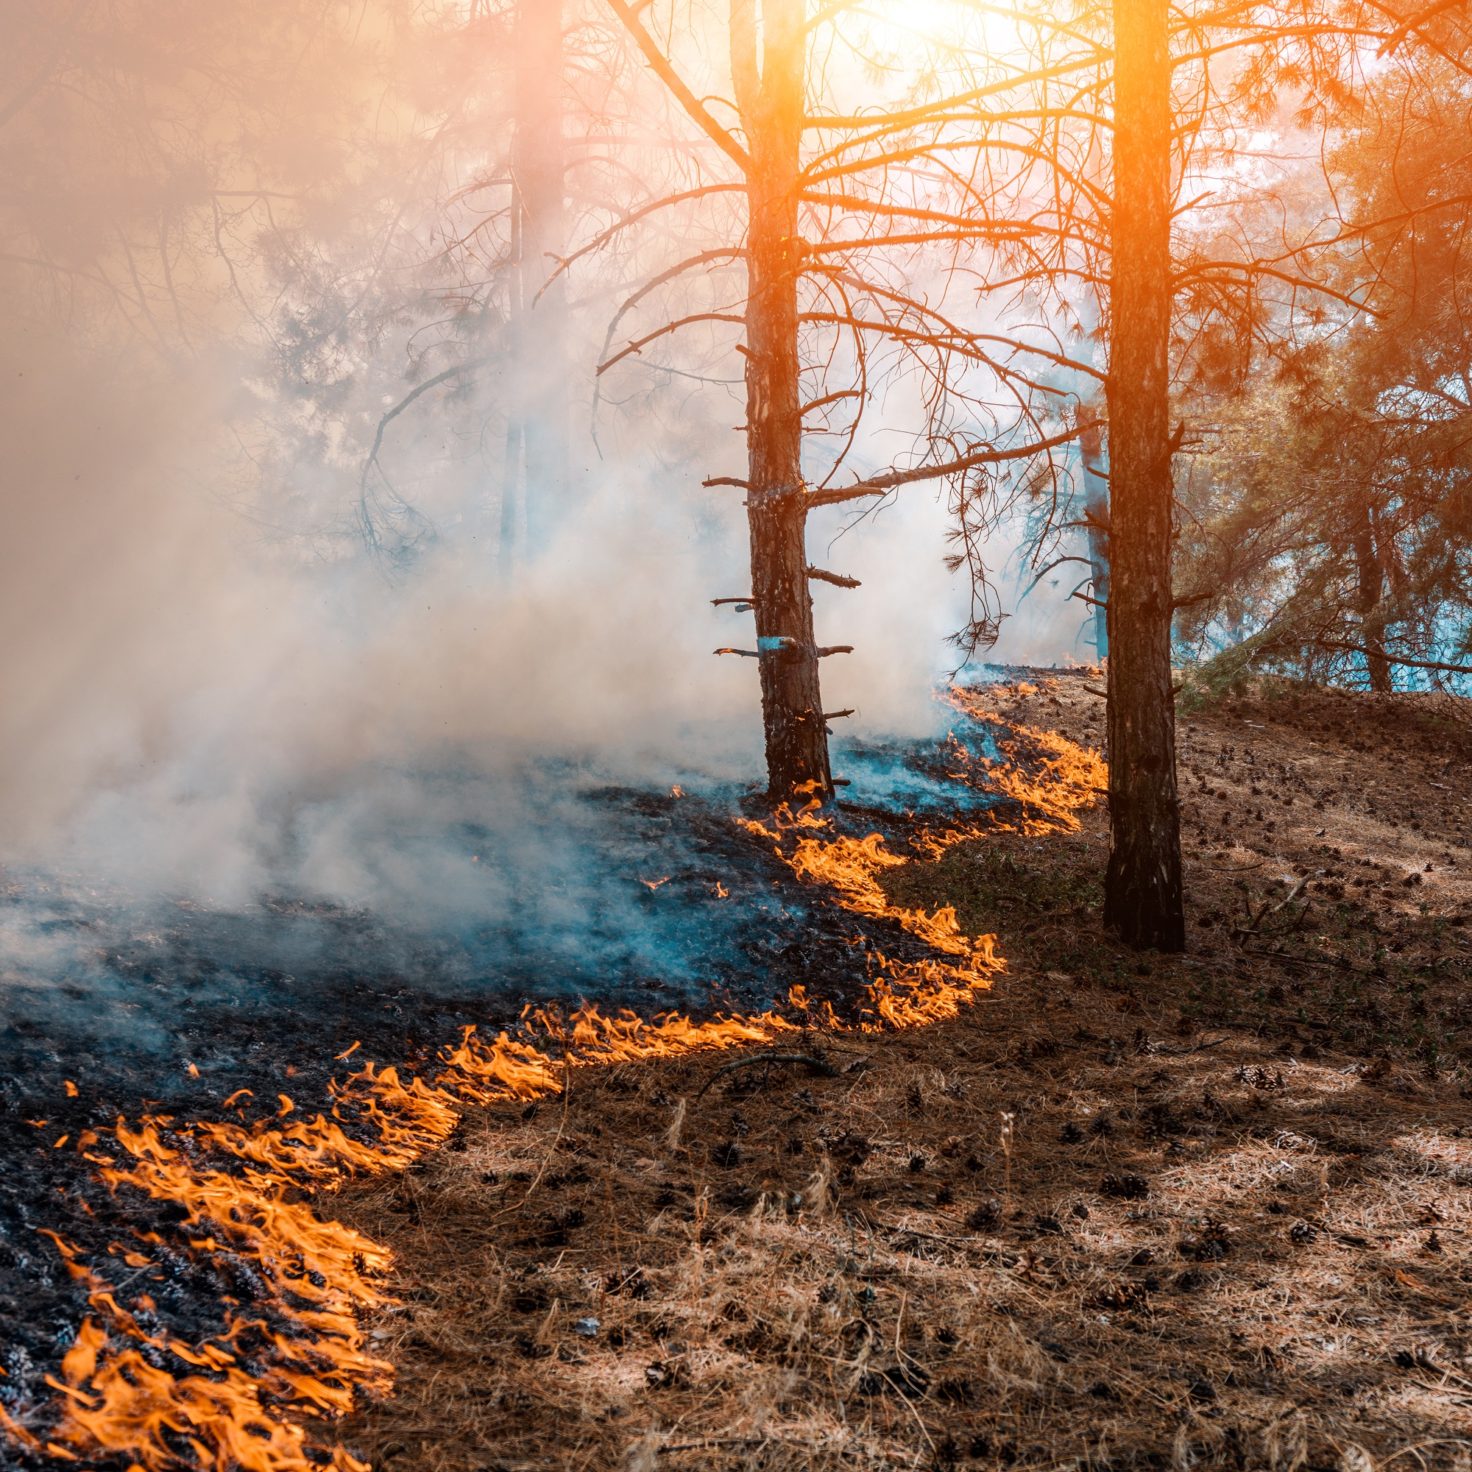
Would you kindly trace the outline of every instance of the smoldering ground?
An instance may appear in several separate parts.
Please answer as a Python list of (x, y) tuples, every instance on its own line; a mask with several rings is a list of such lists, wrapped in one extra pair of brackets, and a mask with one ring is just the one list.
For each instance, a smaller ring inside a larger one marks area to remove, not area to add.
[[(0, 651), (6, 761), (0, 777), (0, 830), (5, 864), (3, 994), (8, 1030), (93, 1070), (137, 1052), (177, 1066), (201, 1053), (200, 1030), (221, 1006), (265, 1029), (273, 1015), (320, 1016), (348, 977), (513, 1012), (524, 1000), (585, 996), (655, 1005), (708, 1006), (745, 971), (743, 1003), (764, 1005), (781, 978), (766, 978), (746, 939), (777, 929), (783, 904), (756, 886), (732, 905), (673, 903), (685, 885), (712, 899), (730, 856), (705, 853), (703, 831), (728, 820), (761, 772), (754, 661), (712, 656), (717, 644), (742, 644), (741, 620), (708, 600), (743, 588), (739, 517), (713, 518), (709, 492), (613, 466), (546, 556), (507, 582), (452, 534), (395, 577), (357, 550), (315, 558), (252, 512), (245, 468), (219, 453), (233, 389), (224, 371), (197, 375), (190, 386), (36, 344), (11, 409), (4, 600), (13, 636)], [(821, 593), (820, 619), (856, 651), (829, 668), (834, 699), (858, 710), (838, 759), (856, 803), (903, 810), (944, 798), (906, 753), (943, 733), (951, 713), (932, 698), (956, 591), (940, 567), (938, 503), (917, 497), (831, 545), (865, 585), (858, 594)], [(658, 806), (676, 785), (707, 806), (701, 825), (674, 822)]]
[[(263, 487), (276, 465), (253, 452), (255, 356), (229, 344), (160, 366), (137, 348), (70, 336), (53, 315), (26, 315), (3, 349), (4, 538), (0, 540), (0, 745), (0, 1143), (13, 1166), (0, 1183), (0, 1297), (26, 1307), (3, 1349), (9, 1393), (38, 1396), (85, 1314), (85, 1296), (40, 1231), (64, 1230), (92, 1261), (157, 1210), (115, 1197), (55, 1143), (151, 1111), (215, 1120), (241, 1088), (263, 1109), (280, 1092), (307, 1114), (329, 1104), (328, 1082), (369, 1059), (432, 1072), (437, 1051), (470, 1022), (492, 1030), (531, 1003), (760, 1010), (798, 982), (841, 1005), (871, 980), (873, 958), (919, 959), (924, 947), (896, 925), (863, 919), (798, 887), (767, 844), (732, 823), (762, 773), (755, 661), (711, 654), (751, 643), (749, 621), (709, 602), (748, 591), (742, 512), (698, 485), (721, 465), (661, 465), (636, 433), (606, 437), (606, 458), (589, 463), (588, 494), (538, 560), (505, 579), (469, 527), (486, 520), (432, 506), (437, 532), (410, 563), (387, 567), (367, 553), (355, 525), (363, 448), (348, 436), (318, 463), (293, 462), (294, 484)], [(857, 593), (818, 589), (823, 637), (856, 647), (827, 666), (829, 703), (858, 712), (835, 759), (853, 804), (896, 813), (968, 800), (922, 752), (942, 737), (953, 715), (933, 698), (964, 591), (943, 571), (944, 505), (925, 492), (835, 540), (840, 520), (814, 521), (813, 552), (864, 583)], [(390, 446), (399, 483), (422, 493), (444, 417), (433, 398)], [(220, 1286), (182, 1269), (168, 1288), (180, 1323), (219, 1311)], [(704, 441), (739, 455), (727, 403), (713, 404)]]
[[(4, 869), (0, 893), (0, 1141), (14, 1166), (0, 1183), (0, 1293), (28, 1308), (6, 1341), (4, 1371), (15, 1394), (37, 1394), (86, 1313), (85, 1296), (39, 1231), (62, 1229), (91, 1261), (157, 1210), (110, 1194), (53, 1144), (148, 1110), (214, 1120), (240, 1088), (262, 1102), (280, 1092), (308, 1113), (328, 1103), (327, 1082), (368, 1058), (426, 1070), (462, 1025), (512, 1022), (526, 1002), (756, 1010), (803, 980), (840, 1003), (868, 980), (867, 957), (905, 958), (925, 948), (896, 925), (865, 921), (796, 887), (769, 844), (732, 823), (759, 767), (753, 662), (711, 656), (731, 629), (705, 600), (737, 584), (706, 584), (688, 541), (709, 532), (669, 517), (631, 514), (663, 490), (624, 476), (584, 510), (578, 533), (511, 584), (500, 583), (451, 539), (394, 579), (361, 555), (314, 561), (248, 516), (207, 432), (212, 397), (157, 399), (101, 373), (62, 428), (56, 381), (18, 407), (26, 463), (6, 483), (12, 638), (0, 653), (7, 692)], [(864, 651), (843, 674), (843, 697), (910, 712), (907, 742), (946, 723), (925, 687), (898, 704), (902, 656), (924, 633), (876, 599), (867, 649), (861, 610), (847, 625)], [(847, 761), (857, 784), (888, 805), (936, 801), (943, 776), (912, 770), (893, 738), (873, 739)], [(184, 1268), (167, 1288), (170, 1319), (212, 1332), (226, 1286)], [(736, 578), (737, 548), (713, 559)]]

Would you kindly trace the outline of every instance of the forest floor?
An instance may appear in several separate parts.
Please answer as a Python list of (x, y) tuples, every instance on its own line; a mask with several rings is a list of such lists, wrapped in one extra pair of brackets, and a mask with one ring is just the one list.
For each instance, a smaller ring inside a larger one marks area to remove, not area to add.
[[(1096, 922), (1108, 836), (1100, 809), (1074, 834), (995, 834), (890, 873), (891, 894), (908, 905), (955, 905), (966, 928), (996, 932), (1007, 972), (960, 1020), (908, 1033), (814, 1039), (832, 1073), (777, 1062), (725, 1071), (732, 1054), (580, 1072), (561, 1098), (470, 1113), (452, 1142), (401, 1177), (353, 1187), (334, 1210), (397, 1252), (399, 1306), (378, 1318), (373, 1342), (398, 1368), (395, 1396), (334, 1430), (383, 1472), (491, 1472), (495, 1469), (1236, 1468), (1347, 1472), (1472, 1468), (1472, 948), (1472, 719), (1450, 701), (1269, 688), (1183, 717), (1180, 737), (1192, 951), (1184, 957), (1135, 956), (1100, 936)], [(1097, 746), (1104, 716), (1097, 675), (1036, 672), (1003, 712)]]

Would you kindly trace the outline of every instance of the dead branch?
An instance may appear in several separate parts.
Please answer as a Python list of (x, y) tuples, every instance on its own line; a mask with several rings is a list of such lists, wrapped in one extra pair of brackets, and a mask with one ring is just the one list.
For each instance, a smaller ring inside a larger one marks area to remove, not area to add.
[(716, 145), (746, 174), (752, 167), (751, 159), (732, 134), (720, 124), (691, 89), (640, 21), (637, 12), (645, 7), (626, 4), (624, 0), (607, 0), (608, 4), (638, 46), (647, 63), (669, 90), (687, 114)]
[(744, 325), (744, 317), (728, 313), (703, 312), (690, 314), (665, 324), (637, 339), (631, 341), (617, 353), (597, 365), (596, 374), (599, 378), (610, 369), (628, 357), (639, 355), (646, 346), (663, 337), (671, 335), (685, 327), (701, 321), (720, 322), (739, 326)]
[(1081, 424), (1054, 436), (1012, 449), (1001, 450), (988, 446), (972, 454), (946, 462), (890, 472), (858, 482), (848, 487), (810, 493), (803, 501), (806, 507), (838, 504), (871, 496), (881, 496), (903, 485), (959, 474), (987, 465), (1030, 458), (1071, 442), (1089, 426)]
[(742, 192), (745, 183), (719, 181), (666, 195), (632, 208), (567, 256), (560, 258), (542, 292), (580, 260), (609, 244), (622, 232), (656, 212), (716, 194)]
[(815, 567), (810, 565), (805, 569), (809, 578), (847, 589), (856, 589), (862, 586), (860, 580)]
[(768, 1434), (760, 1436), (713, 1438), (671, 1444), (655, 1448), (656, 1455), (660, 1456), (699, 1450), (741, 1447), (762, 1447), (770, 1445), (796, 1445), (791, 1439)]
[[(817, 115), (805, 119), (805, 128), (821, 130), (873, 129), (881, 123), (886, 131), (898, 130), (930, 120), (938, 113), (973, 104), (989, 97), (1003, 94), (1025, 81), (1032, 84), (1065, 78), (1091, 69), (1112, 56), (1112, 49), (1096, 46), (1092, 55), (1082, 55), (1048, 67), (1036, 68), (1019, 75), (1009, 75), (988, 83), (908, 109), (890, 111), (883, 114)], [(1101, 117), (1101, 125), (1108, 125)]]
[(826, 407), (834, 403), (849, 399), (862, 397), (860, 390), (851, 388), (827, 393), (804, 404), (799, 411), (804, 416), (819, 409)]
[(1248, 925), (1236, 929), (1234, 933), (1240, 940), (1261, 933), (1261, 927), (1267, 919), (1288, 907), (1302, 892), (1309, 881), (1306, 877), (1299, 879), (1285, 896), (1275, 904), (1266, 899), (1256, 914), (1250, 917)]
[(1319, 639), (1312, 641), (1316, 647), (1327, 651), (1353, 653), (1368, 656), (1382, 657), (1394, 665), (1437, 672), (1472, 675), (1472, 665), (1443, 662), (1414, 660), (1397, 654), (1390, 650), (1371, 651), (1359, 645)]

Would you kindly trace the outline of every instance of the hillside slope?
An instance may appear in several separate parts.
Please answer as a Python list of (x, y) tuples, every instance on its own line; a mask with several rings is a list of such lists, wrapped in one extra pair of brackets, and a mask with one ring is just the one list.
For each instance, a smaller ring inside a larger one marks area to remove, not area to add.
[[(469, 1114), (446, 1149), (339, 1202), (352, 1222), (398, 1253), (400, 1305), (376, 1321), (373, 1341), (398, 1367), (397, 1393), (336, 1431), (385, 1472), (576, 1468), (1099, 1468), (1448, 1469), (1472, 1466), (1471, 1197), (1472, 817), (1464, 790), (1472, 725), (1452, 704), (1280, 690), (1184, 719), (1181, 739), (1193, 953), (1178, 959), (1132, 956), (1095, 934), (1106, 829), (1096, 808), (1077, 834), (999, 832), (889, 873), (890, 894), (907, 905), (955, 904), (965, 929), (996, 932), (1008, 973), (959, 1020), (893, 1035), (807, 1035), (777, 1058), (700, 1057), (579, 1073), (560, 1098)], [(1096, 743), (1103, 714), (1095, 677), (1034, 672), (1005, 698), (1006, 716)]]

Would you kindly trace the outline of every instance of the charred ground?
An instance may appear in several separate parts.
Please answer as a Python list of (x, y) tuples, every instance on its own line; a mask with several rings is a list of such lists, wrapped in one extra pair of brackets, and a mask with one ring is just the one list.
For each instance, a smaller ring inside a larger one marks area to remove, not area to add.
[[(766, 836), (741, 827), (738, 793), (697, 796), (583, 782), (576, 798), (574, 840), (555, 827), (570, 811), (565, 795), (549, 813), (545, 846), (567, 859), (529, 871), (521, 901), (499, 922), (467, 926), (393, 923), (371, 910), (274, 895), (237, 910), (182, 901), (141, 905), (67, 875), (11, 875), (0, 899), (11, 955), (0, 1040), (0, 1145), (8, 1167), (0, 1178), (0, 1408), (27, 1419), (43, 1403), (99, 1286), (68, 1259), (96, 1267), (152, 1343), (143, 1352), (152, 1368), (186, 1377), (192, 1365), (159, 1345), (228, 1338), (246, 1370), (265, 1375), (273, 1357), (272, 1335), (297, 1333), (289, 1313), (275, 1312), (254, 1264), (229, 1249), (191, 1250), (192, 1237), (229, 1237), (130, 1186), (110, 1189), (98, 1179), (96, 1145), (120, 1120), (236, 1125), (276, 1114), (287, 1123), (331, 1110), (355, 1140), (375, 1141), (374, 1122), (329, 1087), (367, 1059), (433, 1078), (439, 1052), (470, 1025), (492, 1036), (532, 1006), (568, 1011), (584, 999), (648, 1014), (676, 1006), (691, 1016), (763, 1012), (798, 984), (845, 1016), (861, 1006), (881, 959), (924, 961), (930, 948), (892, 920), (857, 916), (814, 887), (799, 885)], [(888, 800), (933, 801), (945, 764), (896, 748), (853, 758), (873, 763)], [(513, 863), (492, 834), (468, 823), (434, 841), (469, 864)], [(998, 799), (951, 783), (952, 799), (982, 809)], [(865, 832), (875, 813), (859, 811), (845, 821)], [(905, 808), (890, 808), (890, 828), (906, 827)], [(225, 1333), (243, 1309), (254, 1327)], [(128, 1467), (126, 1455), (94, 1465)], [(0, 1442), (0, 1457), (25, 1454)]]

